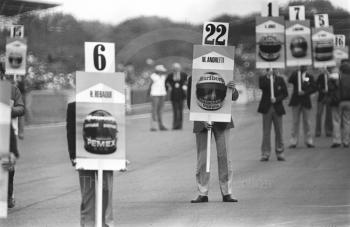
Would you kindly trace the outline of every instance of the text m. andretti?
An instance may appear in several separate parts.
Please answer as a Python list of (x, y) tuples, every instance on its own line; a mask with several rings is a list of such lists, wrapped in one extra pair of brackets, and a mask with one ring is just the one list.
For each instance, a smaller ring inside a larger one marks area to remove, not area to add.
[(83, 132), (84, 146), (85, 150), (91, 153), (98, 154), (109, 154), (114, 153), (117, 149), (117, 123), (115, 118), (111, 114), (106, 111), (102, 110), (97, 110), (90, 113), (85, 119), (83, 125)]

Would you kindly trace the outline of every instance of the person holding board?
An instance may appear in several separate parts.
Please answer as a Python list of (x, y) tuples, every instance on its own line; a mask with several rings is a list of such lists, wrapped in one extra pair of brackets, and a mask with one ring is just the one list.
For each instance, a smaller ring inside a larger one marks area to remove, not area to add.
[(300, 66), (300, 69), (293, 72), (288, 81), (289, 83), (293, 84), (293, 91), (291, 99), (289, 104), (292, 108), (293, 119), (293, 123), (289, 149), (290, 148), (296, 148), (298, 141), (299, 134), (300, 116), (303, 115), (303, 123), (304, 129), (305, 143), (308, 148), (313, 148), (314, 144), (311, 129), (311, 124), (310, 115), (312, 106), (310, 97), (312, 93), (317, 92), (317, 86), (312, 75), (307, 72), (307, 66)]
[(263, 136), (261, 148), (262, 156), (260, 161), (268, 161), (270, 156), (271, 150), (271, 126), (273, 122), (275, 132), (275, 149), (278, 162), (279, 161), (285, 161), (283, 154), (284, 150), (283, 135), (283, 131), (282, 116), (286, 113), (283, 104), (283, 100), (288, 97), (288, 93), (286, 84), (283, 78), (278, 75), (278, 71), (275, 69), (267, 69), (266, 74), (259, 77), (259, 87), (262, 91), (262, 97), (258, 108), (258, 112), (262, 114), (263, 126)]
[[(207, 143), (208, 129), (212, 130), (215, 138), (217, 151), (220, 187), (223, 199), (223, 202), (235, 202), (239, 201), (231, 197), (232, 191), (232, 180), (233, 174), (229, 156), (230, 148), (230, 129), (234, 127), (233, 122), (231, 117), (231, 122), (215, 122), (211, 124), (201, 121), (194, 121), (193, 131), (196, 135), (197, 157), (197, 165), (196, 178), (199, 195), (196, 199), (190, 201), (193, 203), (199, 203), (208, 202), (209, 181), (210, 173), (206, 171), (207, 159)], [(202, 98), (212, 103), (216, 101), (220, 92), (215, 87), (215, 83), (211, 83), (213, 87), (203, 87), (202, 90), (196, 92), (204, 94)], [(235, 87), (236, 83), (233, 81), (229, 81), (226, 86), (227, 88), (232, 90), (232, 101), (238, 100), (239, 94)], [(187, 103), (189, 110), (191, 107), (190, 105), (191, 101), (191, 96), (192, 76), (190, 76), (188, 80), (188, 90)]]

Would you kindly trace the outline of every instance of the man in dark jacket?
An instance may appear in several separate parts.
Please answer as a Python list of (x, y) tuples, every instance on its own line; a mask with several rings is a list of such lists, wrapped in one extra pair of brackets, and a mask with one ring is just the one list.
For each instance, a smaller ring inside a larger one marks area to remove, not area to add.
[[(232, 180), (233, 174), (229, 156), (230, 148), (230, 129), (234, 127), (232, 119), (231, 122), (227, 123), (223, 122), (215, 122), (211, 125), (206, 122), (196, 121), (194, 123), (193, 131), (196, 135), (197, 155), (197, 165), (196, 178), (199, 195), (196, 199), (190, 201), (193, 203), (197, 203), (208, 202), (209, 178), (210, 174), (206, 170), (207, 141), (208, 129), (212, 128), (216, 143), (218, 163), (219, 180), (221, 192), (223, 197), (223, 202), (237, 202), (237, 200), (231, 197), (232, 191)], [(225, 86), (233, 90), (232, 100), (237, 100), (239, 95), (238, 91), (235, 88), (235, 82), (231, 81)], [(188, 78), (188, 89), (187, 104), (190, 109), (192, 76)]]
[(310, 115), (312, 106), (310, 97), (312, 93), (317, 92), (317, 86), (312, 75), (307, 72), (307, 66), (301, 66), (299, 70), (293, 72), (288, 81), (289, 83), (293, 84), (293, 91), (291, 99), (289, 104), (292, 108), (293, 116), (293, 123), (290, 144), (289, 148), (296, 148), (298, 142), (299, 134), (300, 116), (303, 115), (303, 124), (305, 144), (310, 148), (314, 147), (313, 139), (311, 131), (311, 124)]
[(350, 139), (350, 64), (349, 60), (343, 60), (340, 67), (340, 79), (339, 83), (340, 97), (340, 103), (339, 105), (341, 114), (341, 119), (343, 123), (343, 146), (345, 147), (349, 147)]
[[(80, 220), (81, 226), (95, 226), (95, 177), (98, 171), (92, 170), (78, 170), (80, 187), (82, 196), (82, 200), (80, 210), (81, 215)], [(113, 171), (104, 171), (103, 176), (103, 212), (102, 219), (103, 226), (108, 227), (114, 226), (113, 215), (112, 203), (113, 185)], [(66, 123), (67, 136), (69, 156), (73, 166), (75, 166), (76, 162), (76, 103), (74, 102), (69, 103), (67, 108)]]
[[(328, 74), (329, 74), (327, 70), (324, 71), (326, 72), (321, 73), (318, 77), (316, 81), (317, 86), (318, 90), (318, 99), (317, 106), (316, 123), (315, 134), (316, 138), (321, 136), (322, 128), (322, 118), (324, 110), (325, 108), (325, 113), (324, 128), (326, 136), (329, 137), (332, 135), (332, 119), (331, 108), (329, 104), (329, 100), (328, 95), (329, 91), (328, 80)], [(327, 83), (326, 81), (325, 77), (326, 79), (327, 77)]]
[(271, 126), (273, 122), (275, 132), (275, 150), (278, 161), (285, 161), (285, 158), (283, 156), (284, 147), (283, 138), (283, 131), (282, 116), (286, 113), (283, 104), (283, 100), (288, 97), (288, 93), (285, 81), (282, 77), (278, 75), (278, 71), (275, 69), (271, 72), (268, 68), (266, 75), (260, 76), (259, 81), (259, 87), (262, 91), (262, 97), (258, 108), (258, 112), (263, 114), (263, 137), (262, 141), (261, 150), (262, 154), (261, 161), (268, 161), (270, 156), (271, 150)]
[(173, 66), (174, 72), (168, 75), (165, 84), (166, 82), (166, 87), (170, 93), (170, 99), (172, 103), (173, 113), (173, 129), (176, 130), (182, 129), (183, 117), (183, 109), (184, 101), (186, 97), (187, 85), (187, 74), (183, 72), (181, 72), (181, 65), (178, 63), (174, 63)]

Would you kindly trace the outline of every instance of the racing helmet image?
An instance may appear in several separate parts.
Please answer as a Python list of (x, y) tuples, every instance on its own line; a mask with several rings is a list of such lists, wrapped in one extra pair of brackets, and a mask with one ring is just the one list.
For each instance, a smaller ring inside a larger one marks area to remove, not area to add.
[(318, 41), (315, 44), (315, 57), (317, 61), (328, 61), (333, 59), (333, 54), (334, 46), (333, 39), (324, 39), (326, 40)]
[(114, 153), (117, 149), (117, 123), (115, 118), (111, 114), (106, 111), (102, 110), (97, 110), (90, 113), (85, 119), (83, 125), (83, 132), (84, 146), (85, 150), (91, 153), (98, 154), (109, 154)]
[(8, 61), (11, 67), (11, 68), (16, 69), (20, 68), (22, 64), (23, 60), (23, 57), (21, 52), (13, 51), (11, 52), (10, 52), (8, 57)]
[(307, 54), (308, 44), (306, 39), (302, 36), (296, 36), (292, 38), (290, 44), (290, 48), (292, 56), (296, 58), (301, 58), (306, 56)]
[(196, 85), (196, 93), (197, 103), (199, 107), (205, 110), (212, 111), (218, 110), (219, 109), (223, 106), (226, 95), (227, 89), (224, 78), (220, 75), (218, 73), (212, 72), (208, 72), (201, 76), (200, 76), (198, 81)]
[(273, 61), (277, 60), (280, 56), (280, 50), (282, 49), (282, 45), (281, 41), (278, 40), (276, 36), (272, 35), (264, 35), (266, 36), (262, 36), (258, 43), (259, 45), (259, 55), (263, 60), (268, 61)]

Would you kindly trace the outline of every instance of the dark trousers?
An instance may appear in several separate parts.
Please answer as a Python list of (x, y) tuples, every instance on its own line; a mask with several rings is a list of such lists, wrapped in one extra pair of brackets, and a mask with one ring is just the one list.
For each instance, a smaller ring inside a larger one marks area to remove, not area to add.
[(263, 126), (263, 136), (261, 148), (263, 158), (264, 157), (265, 157), (269, 158), (271, 151), (271, 128), (272, 124), (273, 124), (275, 132), (275, 151), (277, 155), (281, 155), (282, 154), (284, 150), (283, 135), (283, 128), (282, 115), (278, 115), (275, 110), (273, 106), (271, 106), (268, 112), (262, 116)]
[(173, 129), (182, 129), (183, 119), (183, 111), (184, 101), (182, 100), (175, 100), (177, 101), (172, 101), (173, 113)]
[(325, 108), (325, 117), (324, 126), (325, 134), (329, 136), (332, 135), (332, 129), (333, 131), (332, 122), (332, 116), (331, 107), (327, 104), (323, 102), (318, 102), (317, 106), (316, 123), (315, 135), (317, 136), (321, 136), (322, 128), (322, 118), (324, 110)]
[(13, 187), (14, 183), (14, 177), (15, 173), (15, 169), (14, 167), (10, 170), (9, 171), (8, 187), (8, 199), (10, 199), (13, 197), (14, 185)]

